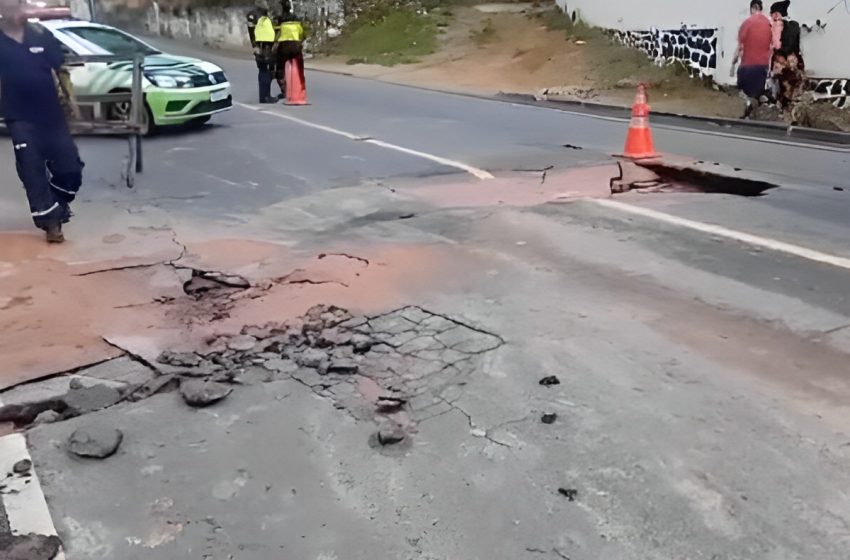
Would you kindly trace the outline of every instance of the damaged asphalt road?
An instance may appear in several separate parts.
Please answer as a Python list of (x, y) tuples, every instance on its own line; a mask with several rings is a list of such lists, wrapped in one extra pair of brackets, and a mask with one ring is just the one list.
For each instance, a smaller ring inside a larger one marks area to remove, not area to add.
[[(424, 158), (238, 107), (198, 133), (155, 136), (145, 146), (148, 165), (134, 192), (109, 186), (125, 146), (90, 138), (80, 140), (89, 179), (63, 247), (49, 247), (29, 232), (20, 191), (8, 175), (0, 180), (0, 312), (0, 431), (0, 475), (0, 553), (75, 560), (151, 559), (468, 560), (564, 559), (579, 560), (833, 560), (847, 556), (850, 520), (847, 357), (850, 350), (846, 193), (832, 189), (846, 154), (667, 129), (656, 133), (660, 149), (674, 147), (697, 161), (726, 163), (761, 194), (696, 188), (677, 176), (621, 172), (610, 154), (621, 147), (625, 124), (533, 108), (311, 74), (312, 106), (299, 108), (298, 119), (476, 166), (496, 176), (486, 180)], [(248, 60), (223, 61), (244, 102), (255, 72)]]

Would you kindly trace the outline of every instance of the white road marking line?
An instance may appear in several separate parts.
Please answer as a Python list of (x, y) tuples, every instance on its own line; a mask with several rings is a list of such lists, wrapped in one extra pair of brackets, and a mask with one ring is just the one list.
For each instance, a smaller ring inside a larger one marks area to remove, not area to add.
[(411, 155), (430, 160), (443, 165), (457, 168), (463, 170), (479, 179), (485, 180), (494, 178), (494, 176), (487, 171), (453, 160), (399, 146), (379, 140), (373, 139), (365, 140), (365, 142)]
[(348, 132), (315, 123), (285, 114), (267, 110), (263, 107), (259, 107), (244, 103), (236, 102), (241, 107), (287, 120), (312, 128), (326, 132), (344, 137), (351, 140), (360, 141), (366, 140), (366, 137), (359, 136)]
[(850, 270), (850, 259), (769, 238), (759, 236), (731, 229), (717, 225), (688, 219), (626, 203), (608, 199), (592, 199), (596, 204), (670, 224), (737, 241), (762, 248), (795, 256), (809, 260)]
[[(13, 476), (3, 481), (6, 488), (0, 499), (2, 499), (12, 533), (19, 536), (32, 533), (50, 536), (58, 536), (36, 473), (33, 466), (30, 477)], [(26, 445), (26, 440), (23, 434), (16, 433), (0, 438), (0, 474), (11, 473), (15, 463), (25, 459), (32, 460)], [(65, 560), (64, 552), (60, 550), (54, 560)]]
[(308, 121), (289, 115), (239, 102), (236, 102), (239, 106), (299, 124), (305, 126), (340, 136), (352, 140), (371, 144), (428, 160), (447, 166), (456, 168), (466, 172), (481, 180), (494, 179), (493, 175), (485, 170), (474, 167), (455, 160), (411, 149), (368, 137), (356, 135), (345, 131)]

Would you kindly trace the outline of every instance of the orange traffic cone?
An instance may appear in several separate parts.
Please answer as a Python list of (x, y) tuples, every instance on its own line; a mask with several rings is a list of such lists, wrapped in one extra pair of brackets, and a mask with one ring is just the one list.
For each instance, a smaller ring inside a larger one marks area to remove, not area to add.
[(303, 58), (300, 56), (293, 59), (286, 60), (285, 66), (286, 98), (285, 104), (289, 105), (308, 105), (307, 100)]
[(632, 116), (626, 141), (624, 156), (633, 159), (642, 159), (656, 157), (659, 155), (655, 150), (649, 121), (650, 107), (647, 102), (646, 90), (644, 85), (639, 85), (632, 111)]

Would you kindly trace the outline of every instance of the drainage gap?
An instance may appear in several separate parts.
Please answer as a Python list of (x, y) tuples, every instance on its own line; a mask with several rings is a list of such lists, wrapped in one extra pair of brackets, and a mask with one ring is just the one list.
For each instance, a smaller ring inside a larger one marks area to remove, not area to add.
[(664, 182), (668, 182), (681, 189), (709, 193), (730, 194), (740, 196), (751, 197), (762, 196), (766, 191), (779, 187), (776, 184), (749, 176), (738, 169), (721, 164), (714, 163), (710, 164), (698, 162), (687, 164), (677, 164), (656, 160), (636, 161), (635, 163), (642, 168), (654, 172)]

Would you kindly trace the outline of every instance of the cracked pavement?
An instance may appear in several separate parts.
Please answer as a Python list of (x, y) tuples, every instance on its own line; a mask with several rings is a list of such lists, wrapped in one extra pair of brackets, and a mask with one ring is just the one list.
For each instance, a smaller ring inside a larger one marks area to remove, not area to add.
[[(625, 125), (538, 108), (427, 92), (337, 76), (310, 74), (312, 106), (298, 109), (301, 119), (469, 163), (496, 175), (482, 181), (428, 160), (238, 108), (201, 131), (164, 134), (146, 141), (147, 169), (134, 192), (115, 186), (124, 145), (102, 139), (80, 139), (89, 179), (63, 247), (50, 247), (28, 229), (21, 193), (9, 173), (0, 178), (0, 428), (24, 434), (50, 517), (68, 560), (464, 559), (670, 560), (843, 559), (850, 544), (850, 421), (848, 368), (850, 309), (846, 268), (682, 226), (690, 219), (848, 258), (847, 194), (831, 188), (846, 166), (841, 152), (670, 129), (658, 130), (657, 141), (689, 155), (746, 169), (754, 177), (780, 186), (757, 198), (672, 189), (618, 194), (614, 201), (680, 218), (668, 223), (599, 203), (621, 172), (608, 155), (619, 149)], [(75, 457), (66, 450), (70, 433), (93, 426), (116, 428), (124, 434), (116, 454), (100, 461)], [(31, 498), (19, 476), (0, 495), (0, 534), (14, 533)], [(248, 102), (254, 76), (250, 62), (216, 55), (234, 81), (236, 98)], [(221, 401), (190, 407), (179, 389), (224, 383)], [(11, 162), (10, 148), (0, 143), (0, 156)], [(547, 386), (539, 381), (554, 374), (561, 383)]]

